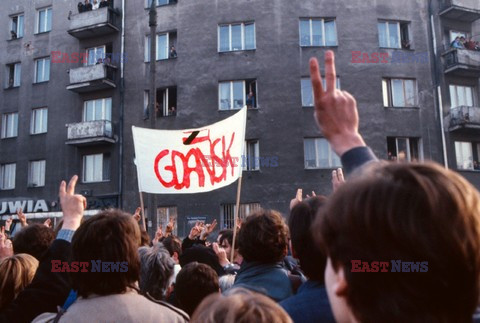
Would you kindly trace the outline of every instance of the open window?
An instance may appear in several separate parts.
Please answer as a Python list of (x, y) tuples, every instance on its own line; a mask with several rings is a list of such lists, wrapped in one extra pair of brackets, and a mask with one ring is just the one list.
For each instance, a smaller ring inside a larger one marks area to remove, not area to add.
[(88, 48), (86, 50), (87, 57), (87, 61), (85, 62), (85, 66), (87, 66), (105, 63), (111, 63), (112, 57), (112, 44), (107, 44), (105, 45)]
[(395, 48), (410, 49), (411, 45), (410, 43), (409, 26), (409, 22), (387, 21), (379, 21), (378, 24), (379, 42), (379, 46), (383, 48)]
[(423, 160), (422, 155), (421, 142), (419, 138), (393, 137), (387, 137), (387, 142), (388, 160), (403, 162), (406, 161), (419, 161)]
[(11, 88), (20, 86), (21, 78), (21, 63), (13, 63), (11, 64), (7, 64), (7, 69), (6, 73), (7, 78), (5, 84), (6, 84), (6, 88)]
[(177, 108), (177, 87), (167, 87), (169, 88), (157, 89), (156, 98), (157, 102), (156, 103), (156, 113), (157, 117), (176, 116)]

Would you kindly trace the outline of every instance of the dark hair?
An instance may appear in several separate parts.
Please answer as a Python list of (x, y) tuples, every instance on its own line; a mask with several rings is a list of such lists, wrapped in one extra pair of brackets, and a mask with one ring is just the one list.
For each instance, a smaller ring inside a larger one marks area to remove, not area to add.
[[(357, 320), (363, 322), (470, 322), (479, 298), (480, 260), (480, 198), (478, 192), (461, 176), (434, 163), (420, 164), (376, 163), (368, 167), (361, 176), (340, 187), (327, 203), (323, 211), (324, 215), (315, 221), (316, 237), (332, 262), (335, 271), (342, 266), (347, 284), (345, 298)], [(352, 272), (351, 260), (374, 261), (387, 261), (391, 267), (391, 260), (427, 262), (427, 272), (386, 273), (378, 272)]]
[[(220, 238), (219, 243), (220, 245), (224, 243), (222, 242), (226, 239), (231, 247), (233, 243), (233, 230), (229, 229), (223, 232)], [(236, 247), (238, 247), (238, 234), (236, 237)]]
[(152, 247), (147, 247), (143, 246), (138, 249), (139, 257), (140, 255), (141, 268), (139, 282), (140, 290), (144, 293), (149, 293), (154, 298), (158, 300), (162, 300), (166, 297), (166, 292), (172, 281), (174, 272), (174, 267), (175, 263), (165, 248), (161, 244), (157, 244)]
[(208, 265), (211, 268), (216, 272), (219, 277), (225, 273), (222, 267), (219, 263), (218, 257), (212, 248), (207, 247), (200, 244), (198, 244), (185, 250), (179, 258), (179, 263), (181, 267), (182, 267), (192, 262), (197, 262)]
[(288, 222), (292, 247), (300, 263), (300, 267), (308, 278), (323, 283), (324, 281), (324, 272), (326, 264), (326, 257), (322, 251), (314, 244), (312, 231), (313, 223), (317, 215), (318, 211), (326, 202), (326, 197), (322, 196), (316, 196), (307, 199), (299, 203), (291, 210), (289, 220)]
[(15, 254), (24, 253), (29, 254), (33, 256), (40, 261), (45, 254), (55, 238), (54, 231), (50, 228), (42, 224), (37, 223), (31, 224), (23, 228), (18, 232), (15, 235), (12, 242)]
[(256, 261), (264, 263), (273, 263), (281, 261), (285, 255), (285, 251), (287, 247), (288, 229), (280, 213), (273, 210), (260, 210), (249, 215), (244, 222), (238, 234), (238, 242), (239, 252), (247, 262)]
[[(105, 295), (124, 293), (128, 287), (132, 287), (139, 278), (140, 266), (139, 256), (137, 250), (140, 245), (140, 231), (138, 226), (131, 215), (117, 209), (108, 209), (86, 220), (75, 233), (72, 240), (72, 261), (85, 262), (89, 263), (89, 272), (71, 272), (73, 289), (78, 291), (79, 296), (86, 297), (92, 294)], [(104, 262), (127, 262), (128, 266), (128, 271), (124, 272), (92, 272), (92, 262), (97, 260)]]
[(175, 287), (175, 296), (181, 308), (191, 316), (197, 307), (205, 297), (213, 293), (219, 293), (219, 287), (218, 276), (214, 270), (210, 266), (196, 262), (192, 262), (184, 266), (178, 274), (176, 278)]
[(180, 239), (177, 236), (171, 235), (162, 240), (162, 243), (164, 246), (168, 251), (171, 257), (173, 257), (175, 251), (179, 255), (177, 256), (181, 256), (182, 252), (182, 243)]
[(144, 230), (140, 230), (140, 234), (141, 240), (140, 245), (143, 246), (150, 246), (151, 242), (150, 236), (149, 236), (148, 232)]

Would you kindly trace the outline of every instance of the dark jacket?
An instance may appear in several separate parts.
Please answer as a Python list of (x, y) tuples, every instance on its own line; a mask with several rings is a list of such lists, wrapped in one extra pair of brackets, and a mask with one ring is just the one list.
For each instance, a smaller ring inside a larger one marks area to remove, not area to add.
[(292, 290), (291, 283), (286, 270), (282, 267), (282, 263), (266, 264), (258, 262), (248, 262), (244, 261), (241, 266), (234, 283), (233, 287), (243, 287), (266, 295), (278, 302), (292, 296)]
[(70, 242), (56, 238), (45, 255), (41, 260), (32, 283), (25, 288), (9, 306), (0, 312), (0, 323), (14, 322), (19, 323), (26, 322), (30, 322), (39, 315), (46, 312), (57, 312), (57, 306), (62, 306), (70, 292), (71, 286), (70, 280), (68, 272), (52, 272), (52, 260), (70, 261), (71, 255), (71, 246)]
[(305, 323), (324, 322), (326, 323), (335, 322), (328, 298), (325, 286), (321, 283), (316, 281), (311, 281), (309, 280), (301, 285), (297, 292), (297, 294), (286, 299), (279, 303), (290, 316), (295, 323)]
[(349, 150), (342, 155), (341, 158), (342, 167), (345, 174), (350, 174), (356, 169), (366, 164), (374, 161), (378, 161), (378, 160), (372, 151), (369, 147), (356, 147)]

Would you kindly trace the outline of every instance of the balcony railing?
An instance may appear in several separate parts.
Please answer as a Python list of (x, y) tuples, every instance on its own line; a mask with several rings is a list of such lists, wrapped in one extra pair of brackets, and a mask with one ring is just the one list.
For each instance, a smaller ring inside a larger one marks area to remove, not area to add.
[(115, 81), (116, 67), (105, 63), (98, 64), (71, 69), (69, 73), (70, 84), (67, 89), (78, 93), (82, 93), (106, 89), (116, 88)]
[(79, 39), (102, 36), (119, 31), (119, 23), (120, 17), (115, 9), (108, 7), (104, 7), (98, 9), (76, 14), (70, 16), (70, 24), (68, 32), (71, 35)]
[(469, 50), (463, 49), (450, 49), (442, 55), (444, 59), (445, 71), (444, 69), (445, 74), (450, 74), (458, 76), (475, 77), (480, 77), (480, 51)]
[(67, 124), (67, 139), (66, 144), (77, 145), (79, 146), (84, 145), (100, 144), (109, 143), (114, 143), (115, 141), (113, 134), (112, 123), (107, 120), (98, 120), (94, 121), (90, 121), (77, 123)]
[(467, 22), (472, 22), (480, 18), (480, 1), (476, 0), (443, 0), (441, 6), (439, 15), (445, 18)]
[(448, 130), (451, 132), (461, 130), (466, 130), (470, 132), (475, 131), (475, 132), (480, 131), (480, 107), (460, 106), (451, 109), (447, 117), (448, 119), (446, 125), (448, 125)]

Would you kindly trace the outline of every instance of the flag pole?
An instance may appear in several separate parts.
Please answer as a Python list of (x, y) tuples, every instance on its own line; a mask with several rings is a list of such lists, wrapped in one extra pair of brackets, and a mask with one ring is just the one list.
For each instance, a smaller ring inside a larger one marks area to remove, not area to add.
[(146, 231), (146, 223), (145, 217), (144, 204), (143, 195), (141, 191), (139, 191), (140, 201), (141, 211), (143, 226), (143, 230)]
[(236, 205), (234, 219), (233, 236), (232, 245), (231, 249), (230, 262), (233, 263), (234, 257), (235, 244), (237, 231), (238, 219), (239, 213), (240, 201), (242, 182), (242, 177), (240, 174), (238, 181), (237, 192), (236, 201)]

